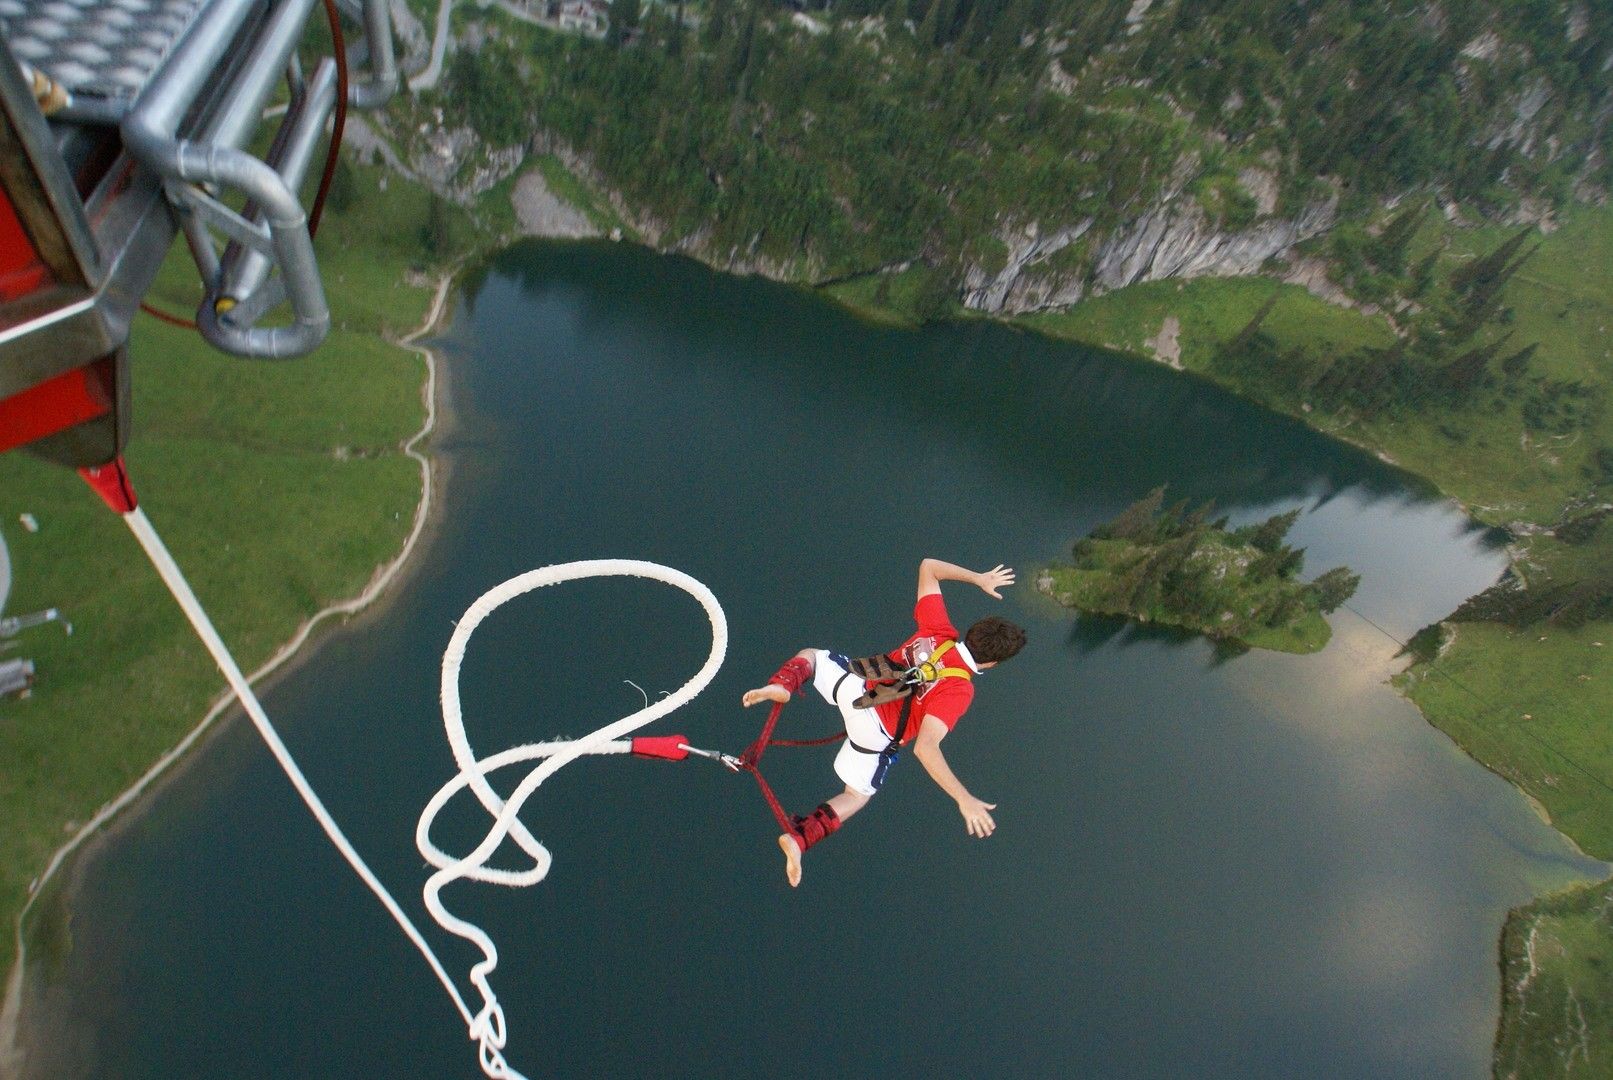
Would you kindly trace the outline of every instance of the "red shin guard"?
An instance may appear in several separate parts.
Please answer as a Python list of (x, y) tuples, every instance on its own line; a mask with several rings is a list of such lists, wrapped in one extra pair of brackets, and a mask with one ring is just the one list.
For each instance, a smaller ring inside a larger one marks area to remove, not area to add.
[(792, 820), (794, 835), (803, 852), (833, 833), (840, 827), (841, 822), (837, 812), (826, 803), (820, 805), (812, 814), (805, 816), (796, 815)]
[(797, 656), (787, 662), (769, 679), (768, 683), (782, 686), (792, 695), (799, 692), (801, 688), (813, 676), (813, 666), (810, 660)]

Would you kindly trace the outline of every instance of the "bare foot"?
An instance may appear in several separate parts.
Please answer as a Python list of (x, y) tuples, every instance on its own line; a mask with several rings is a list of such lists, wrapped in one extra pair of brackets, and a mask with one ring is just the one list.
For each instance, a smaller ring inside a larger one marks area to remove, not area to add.
[(801, 849), (793, 836), (787, 832), (778, 836), (778, 845), (785, 854), (786, 862), (786, 877), (790, 887), (797, 887), (802, 879)]
[(778, 684), (769, 684), (746, 692), (742, 697), (742, 705), (747, 708), (763, 701), (786, 703), (790, 698), (790, 692)]

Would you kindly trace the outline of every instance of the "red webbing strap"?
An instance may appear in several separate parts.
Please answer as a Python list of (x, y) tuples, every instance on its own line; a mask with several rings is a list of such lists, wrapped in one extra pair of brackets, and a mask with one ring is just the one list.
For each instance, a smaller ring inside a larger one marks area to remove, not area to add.
[(844, 732), (816, 739), (806, 740), (774, 740), (772, 737), (785, 703), (777, 702), (773, 706), (759, 736), (740, 756), (740, 766), (755, 777), (762, 794), (781, 829), (786, 832), (799, 836), (799, 830), (784, 809), (759, 769), (759, 763), (768, 746), (812, 746), (825, 745), (845, 738)]
[(752, 765), (746, 767), (754, 776), (759, 786), (760, 790), (781, 830), (793, 834), (798, 834), (799, 830), (784, 809), (768, 783), (760, 772)]
[(829, 736), (813, 739), (775, 739), (770, 741), (770, 745), (784, 747), (812, 747), (831, 744), (846, 739), (846, 733), (842, 731)]
[(740, 756), (741, 767), (753, 774), (774, 817), (783, 831), (794, 834), (797, 830), (759, 769), (759, 762), (769, 743), (785, 703), (777, 701), (772, 707), (762, 730), (758, 737)]

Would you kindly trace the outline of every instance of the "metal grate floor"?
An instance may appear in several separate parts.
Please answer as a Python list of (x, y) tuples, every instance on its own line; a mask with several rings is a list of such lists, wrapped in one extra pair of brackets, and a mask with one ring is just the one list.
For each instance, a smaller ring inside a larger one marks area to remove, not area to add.
[(191, 24), (208, 0), (0, 0), (0, 30), (16, 58), (49, 74), (71, 92), (128, 104), (138, 94)]

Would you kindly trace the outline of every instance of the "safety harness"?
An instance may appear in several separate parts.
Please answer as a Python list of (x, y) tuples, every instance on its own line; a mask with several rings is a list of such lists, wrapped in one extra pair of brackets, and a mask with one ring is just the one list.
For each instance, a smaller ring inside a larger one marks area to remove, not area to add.
[(897, 667), (887, 654), (849, 660), (848, 669), (872, 684), (853, 704), (859, 708), (869, 708), (897, 700), (903, 701), (897, 728), (891, 746), (896, 748), (905, 742), (910, 725), (914, 700), (921, 698), (942, 679), (950, 677), (972, 680), (972, 672), (966, 667), (942, 666), (941, 657), (958, 646), (954, 640), (944, 640), (924, 660), (905, 668)]

